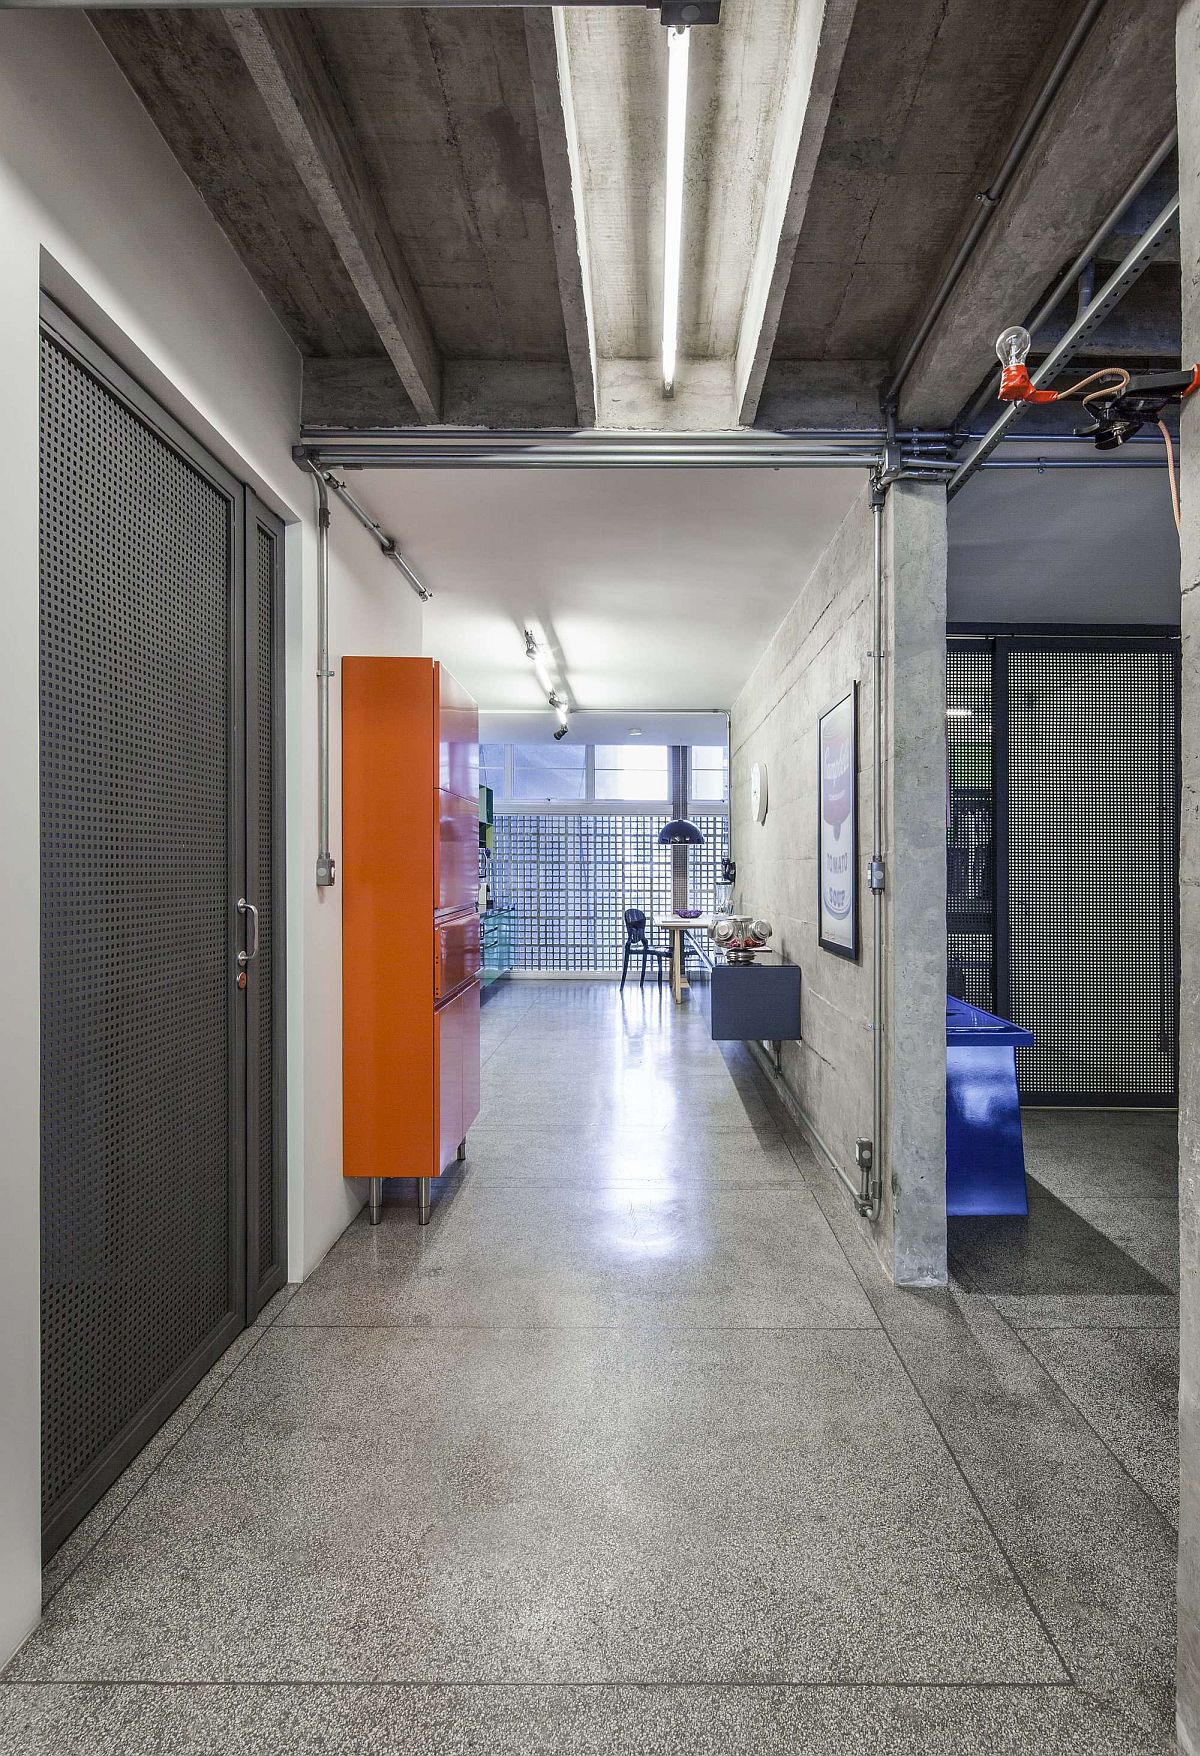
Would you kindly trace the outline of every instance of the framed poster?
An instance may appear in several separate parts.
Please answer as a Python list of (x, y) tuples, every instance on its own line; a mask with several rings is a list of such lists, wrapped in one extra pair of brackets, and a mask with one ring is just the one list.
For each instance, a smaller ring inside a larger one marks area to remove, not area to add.
[(835, 955), (856, 961), (859, 954), (857, 812), (857, 682), (850, 691), (824, 713), (818, 721), (818, 838), (817, 855), (819, 894), (818, 937), (821, 948)]

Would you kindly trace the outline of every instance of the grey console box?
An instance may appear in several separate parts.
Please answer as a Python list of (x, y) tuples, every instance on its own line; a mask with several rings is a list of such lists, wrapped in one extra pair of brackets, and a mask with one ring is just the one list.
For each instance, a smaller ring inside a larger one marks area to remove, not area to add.
[(801, 969), (799, 965), (763, 963), (746, 966), (719, 964), (713, 968), (711, 982), (711, 1037), (718, 1041), (772, 1041), (799, 1040), (801, 1035)]

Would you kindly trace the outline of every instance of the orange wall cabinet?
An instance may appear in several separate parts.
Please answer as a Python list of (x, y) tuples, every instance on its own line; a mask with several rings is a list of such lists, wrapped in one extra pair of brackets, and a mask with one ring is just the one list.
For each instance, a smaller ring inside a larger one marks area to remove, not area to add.
[(420, 1219), (428, 1220), (430, 1181), (459, 1156), (479, 1108), (479, 976), (482, 960), (477, 906), (478, 716), (474, 702), (441, 666), (425, 658), (347, 658), (342, 662), (343, 796), (342, 836), (344, 1176), (370, 1179), (372, 1222), (380, 1218), (383, 1177), (418, 1178)]

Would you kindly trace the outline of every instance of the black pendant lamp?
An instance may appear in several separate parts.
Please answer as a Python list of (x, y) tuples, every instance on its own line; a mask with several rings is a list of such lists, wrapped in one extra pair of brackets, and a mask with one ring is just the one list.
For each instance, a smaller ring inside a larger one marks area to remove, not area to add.
[(703, 841), (703, 835), (695, 824), (684, 818), (669, 820), (660, 831), (658, 840), (661, 845), (700, 845)]

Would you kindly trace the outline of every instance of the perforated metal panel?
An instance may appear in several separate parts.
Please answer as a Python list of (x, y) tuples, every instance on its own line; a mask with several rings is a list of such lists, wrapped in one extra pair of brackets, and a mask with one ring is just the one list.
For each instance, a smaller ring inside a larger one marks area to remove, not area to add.
[(950, 991), (1031, 1029), (1038, 1043), (1016, 1051), (1021, 1101), (1035, 1104), (1172, 1105), (1178, 1086), (1178, 642), (1169, 636), (1048, 633), (950, 642), (947, 655), (948, 837), (948, 984)]
[(1177, 703), (1174, 653), (1164, 644), (1096, 645), (1013, 642), (1008, 655), (1008, 787), (1009, 1009), (1014, 1020), (1036, 1033), (1036, 1047), (1017, 1050), (1021, 1092), (1026, 1100), (1174, 1103), (1177, 1089)]
[(41, 340), (42, 438), (41, 690), (43, 1422), (43, 1497), (48, 1545), (61, 1539), (241, 1324), (241, 1230), (232, 978), (232, 619), (239, 527), (235, 500), (53, 333)]
[[(497, 816), (493, 878), (498, 904), (515, 910), (515, 968), (522, 969), (602, 971), (620, 970), (624, 943), (623, 910), (639, 906), (650, 916), (669, 912), (671, 904), (671, 848), (658, 845), (658, 835), (668, 817), (633, 814), (589, 815), (528, 813)], [(711, 911), (724, 857), (728, 854), (728, 819), (720, 814), (693, 817), (705, 840), (688, 849), (690, 905)]]
[(277, 629), (282, 531), (256, 504), (249, 522), (246, 664), (247, 674), (247, 894), (258, 910), (257, 952), (248, 972), (247, 1185), (247, 1314), (252, 1317), (283, 1281), (285, 1260), (283, 1130), (281, 1079), (282, 1023), (280, 872), (272, 855), (281, 798), (278, 727), (276, 721), (276, 674), (279, 644)]
[(947, 991), (971, 1003), (994, 1011), (995, 901), (995, 820), (993, 791), (992, 686), (992, 644), (982, 641), (969, 644), (950, 644), (947, 654), (947, 760), (948, 784), (947, 867)]

